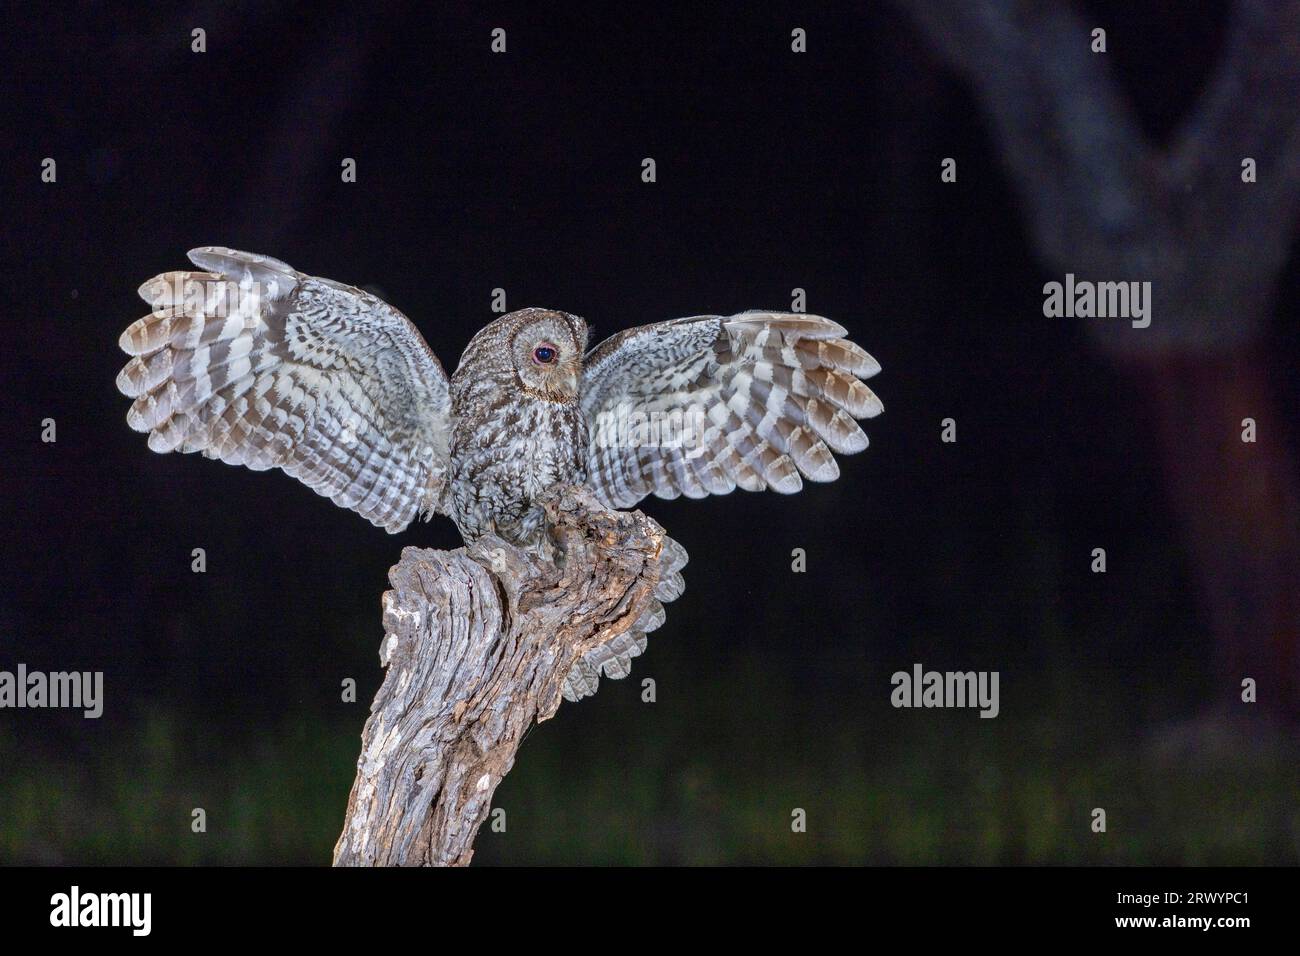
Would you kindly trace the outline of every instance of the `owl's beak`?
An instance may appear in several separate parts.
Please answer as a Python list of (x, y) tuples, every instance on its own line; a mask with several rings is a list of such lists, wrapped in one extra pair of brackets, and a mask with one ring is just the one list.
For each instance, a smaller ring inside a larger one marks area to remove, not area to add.
[(582, 371), (580, 358), (573, 356), (564, 359), (557, 370), (562, 389), (570, 396), (574, 396), (578, 394)]
[(581, 363), (572, 361), (562, 361), (544, 372), (540, 390), (552, 400), (573, 400), (578, 394), (581, 376)]
[(570, 396), (575, 396), (578, 394), (580, 379), (580, 368), (576, 363), (572, 363), (563, 370), (562, 387), (566, 394)]

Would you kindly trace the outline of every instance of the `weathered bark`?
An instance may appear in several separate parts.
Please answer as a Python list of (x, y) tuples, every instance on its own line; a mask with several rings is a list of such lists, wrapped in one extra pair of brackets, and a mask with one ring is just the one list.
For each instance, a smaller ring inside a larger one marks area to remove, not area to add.
[[(1091, 281), (1151, 281), (1150, 327), (1134, 328), (1124, 319), (1093, 319), (1088, 326), (1102, 353), (1132, 374), (1136, 387), (1153, 403), (1172, 505), (1181, 522), (1217, 647), (1217, 685), (1225, 696), (1247, 675), (1260, 682), (1260, 706), (1276, 715), (1300, 717), (1300, 628), (1296, 616), (1299, 537), (1297, 467), (1284, 429), (1291, 419), (1275, 406), (1262, 344), (1279, 274), (1288, 259), (1300, 196), (1300, 0), (1239, 0), (1233, 6), (1226, 46), (1214, 74), (1166, 148), (1147, 139), (1110, 66), (1110, 55), (1091, 52), (1090, 29), (1068, 2), (1025, 3), (1018, 0), (899, 0), (937, 50), (966, 78), (989, 117), (1037, 249), (1049, 266)], [(1240, 442), (1241, 419), (1259, 421), (1259, 444)], [(1258, 181), (1243, 183), (1241, 163), (1249, 158), (1257, 164)], [(1109, 43), (1133, 42), (1112, 34)]]
[(544, 504), (558, 547), (554, 564), (491, 536), (452, 552), (407, 548), (389, 576), (393, 589), (383, 595), (385, 635), (380, 656), (388, 670), (363, 731), (362, 749), (334, 865), (464, 865), (470, 862), (475, 834), (488, 815), (494, 791), (512, 767), (518, 747), (531, 724), (555, 715), (566, 677), (582, 655), (664, 616), (656, 592), (675, 572), (674, 545), (657, 524), (639, 512), (607, 511), (585, 489), (561, 488)]

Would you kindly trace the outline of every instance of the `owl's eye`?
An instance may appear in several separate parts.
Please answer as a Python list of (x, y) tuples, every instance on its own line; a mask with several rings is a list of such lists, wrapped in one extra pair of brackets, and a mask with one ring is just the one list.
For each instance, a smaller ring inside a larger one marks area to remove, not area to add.
[(536, 347), (533, 353), (533, 357), (536, 362), (540, 364), (552, 364), (556, 359), (558, 353), (556, 348), (548, 344), (544, 344)]

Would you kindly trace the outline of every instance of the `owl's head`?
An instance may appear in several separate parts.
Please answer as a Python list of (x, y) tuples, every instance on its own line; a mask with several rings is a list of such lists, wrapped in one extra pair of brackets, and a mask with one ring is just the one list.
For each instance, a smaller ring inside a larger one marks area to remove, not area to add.
[(544, 398), (556, 401), (567, 401), (577, 398), (581, 380), (583, 356), (586, 350), (588, 331), (585, 321), (567, 313), (536, 308), (529, 308), (504, 316), (501, 321), (512, 320), (507, 345), (511, 363), (524, 388)]

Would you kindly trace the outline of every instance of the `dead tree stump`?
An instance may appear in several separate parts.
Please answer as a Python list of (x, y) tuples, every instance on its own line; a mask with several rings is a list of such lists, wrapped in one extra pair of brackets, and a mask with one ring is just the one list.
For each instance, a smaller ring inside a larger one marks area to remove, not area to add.
[(491, 536), (452, 552), (407, 548), (389, 574), (392, 589), (382, 596), (385, 635), (379, 656), (387, 671), (362, 734), (362, 749), (342, 831), (334, 852), (334, 865), (468, 865), (475, 835), (488, 816), (494, 791), (511, 768), (528, 727), (556, 714), (566, 677), (581, 657), (630, 631), (651, 629), (664, 618), (660, 599), (669, 600), (681, 591), (677, 571), (685, 556), (656, 523), (639, 512), (610, 512), (583, 489), (565, 486), (543, 503), (557, 546), (553, 563)]

